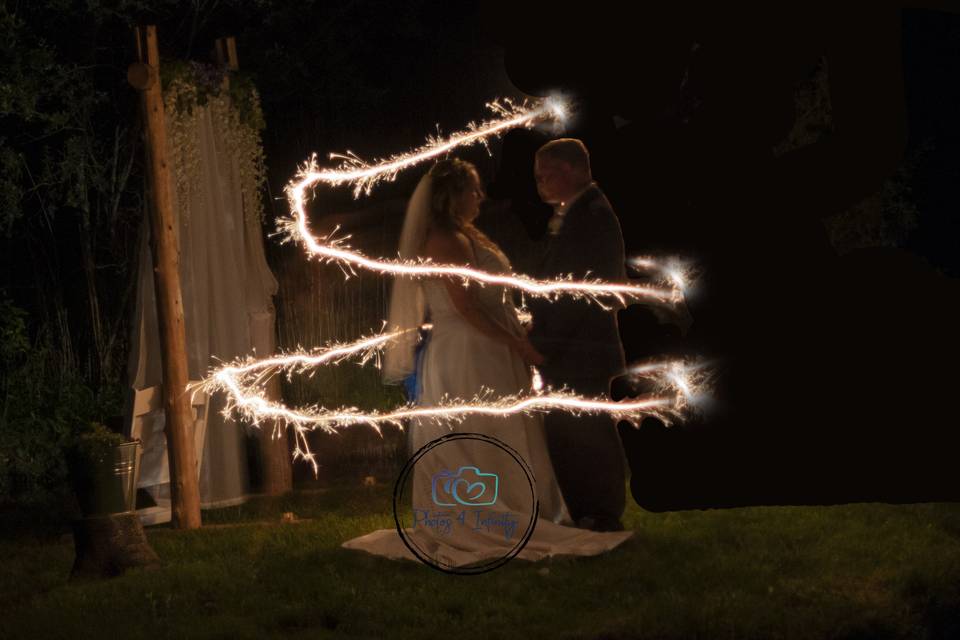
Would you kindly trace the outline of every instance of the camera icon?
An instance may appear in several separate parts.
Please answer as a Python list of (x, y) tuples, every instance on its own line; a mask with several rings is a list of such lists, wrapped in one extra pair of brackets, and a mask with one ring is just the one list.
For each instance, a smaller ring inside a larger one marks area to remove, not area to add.
[(442, 470), (432, 476), (432, 499), (437, 506), (452, 507), (459, 505), (468, 506), (490, 506), (495, 504), (498, 496), (499, 480), (498, 475), (494, 473), (482, 473), (477, 467), (463, 466), (456, 471)]

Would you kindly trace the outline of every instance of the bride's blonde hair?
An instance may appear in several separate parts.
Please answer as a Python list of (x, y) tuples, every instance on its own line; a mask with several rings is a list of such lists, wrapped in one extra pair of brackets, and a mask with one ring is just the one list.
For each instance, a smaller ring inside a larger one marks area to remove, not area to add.
[(455, 202), (459, 195), (473, 187), (471, 178), (476, 177), (479, 183), (479, 175), (475, 165), (467, 161), (453, 158), (439, 161), (430, 170), (431, 186), (430, 221), (432, 226), (447, 231), (460, 231), (477, 243), (496, 254), (509, 265), (509, 261), (497, 245), (471, 222), (466, 222), (459, 217), (455, 210)]

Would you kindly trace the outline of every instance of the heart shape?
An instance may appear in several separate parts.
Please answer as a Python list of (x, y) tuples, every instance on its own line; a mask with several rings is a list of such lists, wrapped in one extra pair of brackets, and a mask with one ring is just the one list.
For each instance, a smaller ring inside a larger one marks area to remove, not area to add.
[[(462, 484), (466, 484), (466, 492), (465, 501), (474, 501), (481, 497), (486, 492), (486, 485), (481, 481), (470, 483), (465, 479), (459, 477), (454, 484), (454, 495), (458, 502), (465, 503), (459, 496), (458, 487)], [(477, 489), (479, 489), (475, 495), (470, 495)]]

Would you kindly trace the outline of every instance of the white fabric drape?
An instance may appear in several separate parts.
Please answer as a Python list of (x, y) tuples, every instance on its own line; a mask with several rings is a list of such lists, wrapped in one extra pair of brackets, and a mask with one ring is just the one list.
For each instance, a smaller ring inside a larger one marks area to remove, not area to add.
[[(257, 351), (262, 356), (275, 351), (273, 298), (278, 285), (266, 262), (260, 223), (244, 216), (240, 178), (236, 160), (228, 154), (223, 140), (217, 133), (209, 108), (195, 107), (201, 110), (197, 134), (202, 178), (201, 184), (192, 184), (188, 211), (177, 211), (180, 241), (180, 276), (184, 310), (189, 374), (191, 380), (202, 379), (215, 364)], [(210, 399), (202, 455), (199, 451), (201, 507), (227, 506), (244, 500), (249, 488), (244, 426), (221, 416), (224, 398), (218, 394)], [(163, 383), (150, 248), (145, 227), (140, 249), (138, 292), (131, 344), (129, 378), (134, 391)], [(144, 453), (139, 486), (149, 489), (155, 496), (166, 494), (168, 482), (162, 412), (158, 412), (143, 422)]]
[[(417, 279), (396, 277), (392, 287), (386, 332), (406, 331), (384, 349), (383, 379), (387, 384), (399, 384), (415, 370), (415, 350), (420, 337), (415, 330), (424, 322), (426, 305), (421, 281)], [(430, 203), (432, 195), (432, 180), (429, 173), (421, 178), (408, 204), (400, 238), (398, 254), (402, 260), (411, 261), (421, 256), (430, 221)]]

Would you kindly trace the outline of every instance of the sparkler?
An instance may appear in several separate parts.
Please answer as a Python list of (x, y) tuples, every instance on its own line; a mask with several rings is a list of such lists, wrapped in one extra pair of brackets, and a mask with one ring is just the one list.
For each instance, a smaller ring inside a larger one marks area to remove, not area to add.
[(627, 259), (628, 265), (636, 271), (655, 273), (672, 284), (677, 291), (687, 291), (691, 277), (691, 268), (678, 259), (672, 259), (665, 261), (657, 260), (651, 257), (638, 256)]
[(333, 344), (312, 352), (301, 351), (260, 360), (246, 359), (222, 367), (206, 379), (187, 390), (209, 393), (224, 392), (228, 398), (222, 414), (229, 418), (235, 411), (257, 426), (263, 420), (274, 420), (274, 435), (291, 426), (296, 434), (295, 458), (303, 458), (312, 464), (316, 473), (318, 467), (305, 434), (317, 428), (333, 434), (337, 429), (364, 423), (379, 431), (382, 424), (393, 424), (402, 428), (404, 420), (415, 418), (447, 423), (459, 423), (471, 415), (506, 416), (516, 414), (560, 410), (576, 413), (607, 413), (613, 418), (634, 422), (646, 415), (656, 415), (668, 423), (670, 417), (680, 415), (693, 396), (689, 370), (683, 363), (653, 363), (629, 371), (630, 375), (656, 380), (658, 386), (655, 392), (633, 400), (615, 402), (602, 398), (584, 398), (565, 389), (541, 391), (534, 389), (528, 394), (491, 398), (489, 391), (482, 391), (471, 400), (447, 399), (437, 405), (425, 407), (408, 406), (388, 412), (364, 412), (350, 406), (332, 410), (317, 406), (294, 410), (267, 398), (263, 390), (267, 381), (275, 375), (285, 372), (288, 378), (318, 366), (340, 363), (355, 356), (362, 365), (376, 356), (389, 343), (416, 329), (369, 336), (348, 344)]
[(678, 409), (698, 410), (703, 408), (710, 398), (708, 391), (711, 385), (714, 371), (707, 361), (671, 360), (673, 361), (654, 361), (643, 364), (634, 365), (628, 369), (627, 374), (632, 380), (645, 379), (653, 381), (657, 387), (656, 393), (663, 393), (669, 389), (677, 394), (676, 405)]
[[(544, 391), (538, 384), (528, 394), (491, 398), (489, 391), (482, 391), (471, 400), (447, 399), (432, 407), (408, 406), (387, 412), (364, 412), (350, 406), (332, 410), (318, 405), (293, 410), (266, 397), (265, 385), (273, 376), (283, 373), (289, 378), (319, 366), (336, 364), (355, 357), (362, 365), (373, 359), (379, 365), (380, 352), (387, 344), (417, 329), (373, 335), (347, 344), (332, 344), (320, 349), (298, 351), (257, 360), (250, 357), (222, 366), (188, 391), (223, 392), (227, 397), (224, 413), (228, 418), (235, 412), (258, 426), (262, 420), (274, 420), (274, 435), (291, 426), (296, 434), (295, 459), (302, 457), (318, 469), (314, 454), (310, 450), (305, 433), (316, 428), (332, 433), (340, 428), (364, 423), (379, 431), (382, 424), (402, 425), (404, 420), (416, 418), (454, 424), (472, 415), (506, 416), (515, 414), (559, 410), (575, 413), (602, 413), (635, 422), (645, 414), (665, 417), (681, 413), (693, 397), (693, 384), (684, 368), (660, 363), (631, 371), (629, 375), (654, 378), (658, 385), (655, 393), (628, 401), (613, 402), (603, 398), (584, 398), (565, 389)], [(496, 100), (488, 104), (497, 117), (480, 123), (470, 123), (465, 130), (445, 138), (432, 136), (419, 148), (369, 164), (350, 152), (329, 156), (341, 164), (332, 169), (319, 169), (314, 155), (286, 188), (292, 214), (277, 224), (287, 241), (299, 242), (311, 257), (338, 264), (348, 277), (358, 268), (396, 277), (455, 277), (467, 283), (491, 284), (519, 290), (524, 294), (551, 299), (566, 295), (603, 305), (602, 299), (613, 298), (625, 306), (627, 300), (669, 305), (682, 302), (686, 281), (679, 272), (650, 259), (634, 260), (631, 266), (667, 276), (663, 286), (608, 283), (598, 280), (575, 281), (571, 277), (542, 282), (519, 274), (494, 274), (457, 265), (436, 264), (428, 260), (403, 261), (370, 258), (345, 246), (345, 238), (335, 238), (336, 231), (317, 239), (308, 228), (305, 207), (308, 193), (319, 184), (331, 187), (351, 184), (355, 198), (368, 193), (380, 182), (394, 180), (400, 172), (463, 146), (481, 144), (511, 128), (531, 127), (540, 122), (561, 121), (566, 117), (566, 105), (554, 98), (531, 105)]]
[(507, 101), (494, 101), (487, 104), (501, 117), (478, 124), (472, 122), (466, 130), (444, 138), (432, 137), (422, 146), (405, 154), (399, 154), (375, 163), (364, 162), (352, 153), (330, 155), (331, 159), (341, 159), (340, 167), (320, 170), (313, 156), (286, 189), (292, 213), (291, 217), (279, 221), (278, 227), (288, 240), (301, 244), (309, 255), (328, 262), (335, 262), (351, 274), (356, 267), (387, 275), (418, 278), (445, 276), (459, 278), (466, 284), (472, 282), (505, 286), (535, 297), (555, 298), (561, 295), (584, 298), (602, 305), (601, 298), (612, 297), (625, 307), (627, 299), (673, 305), (682, 299), (682, 289), (673, 284), (666, 287), (610, 283), (598, 280), (576, 281), (571, 278), (541, 281), (516, 274), (494, 274), (457, 265), (436, 264), (427, 259), (405, 261), (372, 259), (347, 247), (344, 238), (335, 238), (336, 230), (328, 236), (317, 238), (309, 231), (305, 207), (308, 190), (321, 183), (333, 187), (345, 184), (353, 185), (355, 197), (370, 193), (373, 187), (381, 181), (393, 181), (401, 171), (442, 155), (458, 147), (485, 143), (488, 139), (512, 128), (533, 126), (539, 122), (566, 118), (566, 106), (557, 99), (548, 99), (532, 107)]

